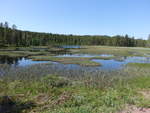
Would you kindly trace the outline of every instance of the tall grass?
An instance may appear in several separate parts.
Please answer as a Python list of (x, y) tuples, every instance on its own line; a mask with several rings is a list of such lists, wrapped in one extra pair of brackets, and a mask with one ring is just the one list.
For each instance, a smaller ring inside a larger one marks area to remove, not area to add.
[[(10, 112), (18, 113), (23, 112), (51, 113), (110, 113), (117, 112), (123, 109), (124, 106), (129, 105), (133, 105), (145, 107), (150, 107), (150, 100), (146, 99), (140, 94), (138, 92), (143, 90), (149, 90), (150, 86), (149, 81), (150, 83), (150, 76), (149, 74), (150, 70), (147, 68), (131, 67), (127, 67), (121, 70), (109, 71), (105, 71), (94, 69), (89, 68), (81, 69), (76, 69), (74, 70), (63, 67), (59, 67), (55, 65), (51, 64), (40, 64), (27, 67), (13, 67), (6, 65), (1, 65), (0, 72), (1, 77), (0, 80), (0, 93), (1, 97), (0, 102), (0, 107), (4, 109), (6, 107), (9, 109), (11, 106)], [(9, 106), (9, 104), (12, 100), (13, 104)], [(4, 104), (3, 102), (7, 100), (9, 101)]]

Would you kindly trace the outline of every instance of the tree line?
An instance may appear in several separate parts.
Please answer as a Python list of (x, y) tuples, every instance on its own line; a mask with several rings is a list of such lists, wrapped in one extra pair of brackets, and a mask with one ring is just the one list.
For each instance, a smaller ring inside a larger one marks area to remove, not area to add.
[(147, 45), (147, 40), (140, 39), (136, 39), (133, 37), (129, 37), (128, 35), (122, 36), (119, 35), (115, 36), (94, 36), (86, 35), (82, 36), (78, 35), (67, 35), (61, 34), (43, 33), (35, 32), (18, 30), (16, 25), (12, 25), (12, 27), (9, 26), (8, 22), (4, 22), (6, 23), (0, 23), (0, 44), (1, 48), (3, 46), (37, 46), (56, 45), (101, 45), (112, 46), (116, 46), (135, 47), (146, 47)]

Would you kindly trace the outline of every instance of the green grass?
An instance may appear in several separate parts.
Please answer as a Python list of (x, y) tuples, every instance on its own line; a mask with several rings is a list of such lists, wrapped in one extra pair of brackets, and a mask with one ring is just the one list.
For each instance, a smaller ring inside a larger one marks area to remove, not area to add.
[[(47, 113), (98, 113), (102, 112), (107, 113), (115, 113), (123, 109), (127, 105), (133, 105), (143, 107), (150, 107), (150, 100), (146, 98), (138, 92), (145, 91), (150, 91), (150, 76), (144, 74), (138, 73), (138, 69), (132, 66), (132, 68), (122, 71), (117, 75), (113, 75), (106, 77), (102, 75), (96, 76), (88, 76), (82, 77), (77, 80), (72, 78), (68, 78), (55, 75), (49, 75), (35, 79), (33, 78), (29, 80), (16, 78), (14, 81), (8, 78), (2, 78), (0, 81), (0, 91), (1, 99), (0, 104), (4, 101), (3, 96), (7, 96), (17, 105), (13, 108), (19, 111), (22, 107), (22, 112), (26, 112)], [(125, 77), (121, 75), (128, 73)], [(150, 70), (145, 70), (148, 71)]]
[(85, 60), (77, 60), (79, 61), (75, 61), (65, 62), (67, 63), (63, 62), (66, 64), (78, 64), (84, 66), (101, 66), (101, 64), (99, 63), (93, 62), (95, 61)]
[(115, 58), (115, 56), (110, 56), (106, 57), (100, 56), (95, 56), (97, 57), (92, 57), (89, 59), (99, 59), (106, 60), (110, 60)]
[[(81, 48), (79, 49), (67, 49), (59, 48), (51, 46), (42, 46), (36, 47), (38, 46), (34, 46), (32, 47), (24, 47), (26, 48), (21, 47), (17, 47), (1, 48), (0, 51), (0, 55), (15, 56), (26, 56), (43, 55), (53, 55), (59, 53), (67, 52), (72, 53), (91, 54), (108, 54), (118, 56), (142, 56), (149, 57), (146, 55), (150, 55), (150, 49), (148, 48), (144, 48), (128, 47), (118, 47), (102, 46), (81, 46)], [(111, 59), (111, 56), (110, 58), (100, 57), (98, 58), (103, 59)]]
[(76, 57), (60, 57), (46, 56), (31, 56), (30, 58), (35, 61), (52, 61), (59, 62), (65, 64), (78, 64), (84, 66), (100, 66), (101, 64), (100, 63), (96, 63), (96, 62), (90, 60), (90, 58)]
[(147, 56), (143, 54), (150, 54), (150, 48), (144, 48), (128, 47), (119, 47), (103, 46), (83, 46), (79, 49), (75, 49), (77, 50), (70, 49), (70, 51), (72, 51), (74, 53), (90, 54), (109, 54), (117, 56), (144, 56), (148, 57)]
[(142, 68), (150, 68), (150, 63), (128, 63), (127, 66), (130, 66)]
[[(35, 55), (42, 55), (46, 54), (46, 52), (37, 52), (23, 51), (0, 51), (0, 56), (4, 56), (13, 57), (25, 57)], [(48, 54), (49, 53), (47, 53), (47, 54)]]
[(2, 48), (0, 50), (0, 56), (16, 57), (25, 57), (29, 56), (42, 55), (52, 55), (50, 56), (56, 55), (54, 54), (58, 52), (62, 53), (66, 51), (66, 50), (59, 48), (47, 46), (42, 46), (36, 47), (38, 46), (35, 46), (31, 47), (16, 47)]
[(0, 56), (4, 56), (15, 57), (23, 57), (25, 55), (17, 53), (15, 52), (13, 52), (9, 51), (11, 52), (5, 51), (7, 52), (3, 51), (0, 51)]

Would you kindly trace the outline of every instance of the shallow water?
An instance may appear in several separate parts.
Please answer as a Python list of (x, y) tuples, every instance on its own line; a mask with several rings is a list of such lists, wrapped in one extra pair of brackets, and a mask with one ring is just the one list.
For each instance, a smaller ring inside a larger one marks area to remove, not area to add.
[(18, 64), (14, 64), (12, 65), (19, 66), (27, 66), (35, 64), (48, 63), (48, 61), (32, 61), (31, 59), (23, 58), (16, 63)]
[[(55, 64), (58, 68), (59, 69), (63, 68), (68, 69), (76, 70), (77, 69), (85, 69), (89, 68), (94, 69), (107, 70), (111, 70), (120, 69), (125, 65), (129, 63), (150, 63), (150, 57), (117, 57), (114, 59), (109, 60), (97, 59), (92, 59), (92, 61), (102, 64), (102, 66), (92, 67), (88, 67), (82, 66), (75, 64), (62, 64), (57, 62), (45, 61), (32, 61), (31, 59), (25, 58), (14, 58), (3, 56), (4, 57), (0, 57), (0, 64), (8, 64), (12, 66), (25, 67), (36, 64), (48, 63)], [(70, 54), (66, 54), (64, 55), (59, 55), (56, 57), (94, 57), (98, 56), (109, 57), (113, 55), (102, 54), (100, 55), (94, 55), (80, 54), (76, 54), (72, 55)]]
[(109, 69), (110, 70), (115, 69), (119, 69), (123, 68), (123, 66), (129, 63), (150, 63), (150, 58), (144, 57), (123, 57), (122, 60), (113, 59), (109, 60), (95, 59), (91, 60), (96, 62), (99, 63), (103, 64), (102, 65), (102, 66), (98, 68), (106, 70)]
[(58, 47), (69, 49), (69, 48), (72, 49), (74, 48), (75, 49), (81, 48), (81, 46), (77, 45), (62, 45), (64, 46), (60, 46)]
[(90, 57), (88, 58), (93, 57), (113, 57), (115, 55), (105, 54), (98, 54), (100, 55), (92, 54), (65, 54), (61, 55), (57, 55), (56, 57), (82, 57), (87, 58)]

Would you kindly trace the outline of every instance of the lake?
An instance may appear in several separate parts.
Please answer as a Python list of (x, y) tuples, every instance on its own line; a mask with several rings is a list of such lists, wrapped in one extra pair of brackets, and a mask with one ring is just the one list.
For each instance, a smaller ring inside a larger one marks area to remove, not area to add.
[[(82, 66), (75, 64), (62, 64), (57, 62), (47, 61), (31, 61), (33, 60), (28, 58), (22, 57), (12, 57), (4, 56), (0, 56), (0, 64), (6, 64), (16, 67), (14, 66), (20, 67), (24, 67), (36, 64), (42, 64), (46, 63), (55, 64), (57, 67), (61, 68), (65, 67), (67, 69), (79, 69), (84, 68), (82, 69), (88, 68), (104, 70), (112, 70), (119, 69), (123, 68), (123, 66), (129, 63), (150, 63), (150, 57), (136, 57), (138, 56), (130, 57), (117, 57), (113, 59), (106, 60), (102, 59), (92, 59), (92, 61), (102, 64), (102, 66), (98, 66), (90, 67)], [(86, 57), (84, 58), (89, 57), (95, 57), (99, 56), (106, 57), (110, 57), (114, 55), (106, 54), (93, 55), (91, 54), (66, 54), (62, 55), (58, 55), (54, 57)]]

